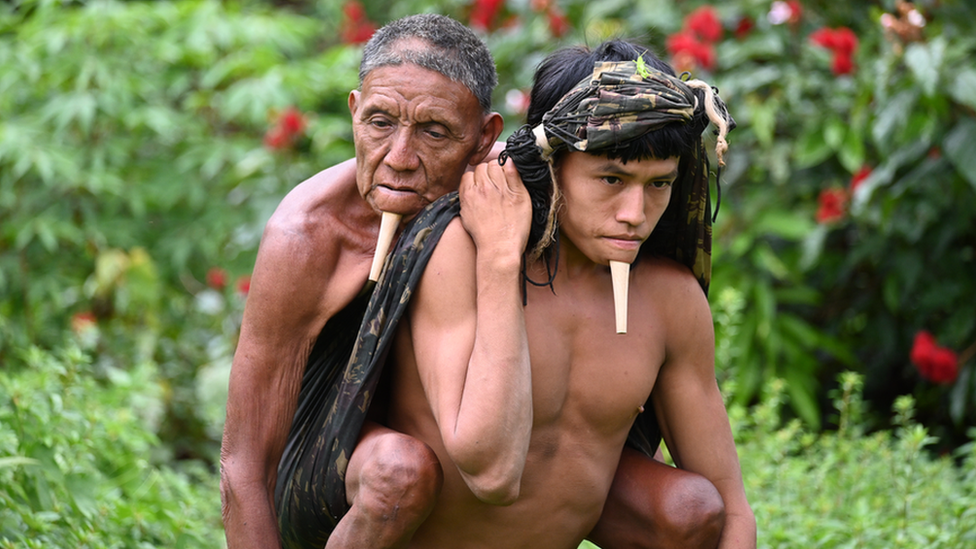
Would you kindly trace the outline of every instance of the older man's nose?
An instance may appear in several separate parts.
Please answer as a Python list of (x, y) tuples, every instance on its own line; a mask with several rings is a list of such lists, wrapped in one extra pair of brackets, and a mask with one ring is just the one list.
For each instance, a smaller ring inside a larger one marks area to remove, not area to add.
[(416, 149), (413, 142), (411, 129), (407, 128), (402, 128), (391, 137), (392, 141), (388, 152), (385, 158), (386, 164), (396, 171), (411, 171), (419, 168), (419, 160)]

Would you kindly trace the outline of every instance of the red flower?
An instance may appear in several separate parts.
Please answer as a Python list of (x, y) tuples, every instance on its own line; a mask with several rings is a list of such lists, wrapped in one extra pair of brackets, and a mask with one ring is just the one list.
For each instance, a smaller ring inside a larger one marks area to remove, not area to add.
[(840, 52), (849, 55), (853, 55), (856, 51), (858, 47), (858, 39), (855, 33), (848, 27), (840, 27), (834, 31), (834, 43), (833, 48), (835, 52)]
[(850, 55), (837, 51), (835, 51), (831, 68), (831, 69), (834, 74), (838, 76), (849, 74), (853, 72), (854, 66)]
[(754, 27), (754, 23), (751, 18), (744, 16), (739, 19), (734, 33), (737, 39), (743, 39), (750, 34)]
[(361, 44), (367, 42), (371, 37), (377, 28), (375, 24), (368, 19), (364, 7), (357, 0), (350, 0), (344, 4), (343, 9), (345, 20), (342, 25), (342, 39), (344, 43), (351, 44)]
[(75, 333), (79, 334), (95, 327), (97, 322), (95, 315), (90, 311), (82, 311), (84, 312), (79, 312), (73, 315), (71, 319), (71, 328)]
[(815, 31), (809, 36), (809, 40), (816, 45), (829, 49), (834, 53), (832, 69), (835, 75), (849, 74), (855, 70), (852, 57), (858, 47), (858, 38), (851, 29), (844, 27), (833, 29), (824, 27)]
[(861, 184), (865, 179), (871, 175), (872, 171), (870, 166), (865, 165), (857, 172), (853, 175), (850, 182), (849, 187), (850, 192), (853, 193)]
[(470, 17), (470, 23), (472, 27), (485, 31), (491, 29), (494, 20), (504, 1), (505, 0), (475, 0), (472, 9)]
[(293, 107), (288, 107), (282, 114), (280, 118), (279, 123), (288, 135), (295, 135), (304, 131), (306, 122), (304, 117), (298, 110)]
[(222, 269), (217, 267), (213, 267), (207, 271), (206, 278), (207, 283), (210, 287), (219, 291), (225, 288), (227, 281), (227, 273)]
[(822, 190), (818, 198), (819, 206), (816, 216), (817, 222), (822, 224), (829, 223), (839, 220), (844, 216), (847, 199), (847, 192), (841, 188), (833, 188)]
[(716, 62), (714, 46), (709, 43), (700, 42), (694, 33), (684, 30), (669, 36), (666, 41), (666, 47), (673, 59), (673, 63), (677, 71), (691, 70), (696, 64), (708, 70), (714, 70)]
[(278, 150), (287, 148), (294, 143), (297, 138), (303, 133), (306, 126), (306, 118), (302, 115), (300, 111), (293, 107), (287, 107), (280, 115), (272, 128), (267, 131), (264, 138), (264, 143), (268, 148)]
[(244, 275), (239, 278), (236, 282), (236, 288), (238, 293), (245, 296), (249, 293), (250, 285), (250, 276)]
[(833, 50), (835, 47), (835, 33), (833, 29), (826, 27), (818, 29), (809, 35), (809, 40), (815, 44), (824, 48)]
[(803, 10), (802, 4), (797, 0), (787, 0), (786, 3), (790, 10), (787, 22), (792, 25), (798, 24), (802, 18)]
[(723, 30), (714, 8), (708, 4), (695, 10), (688, 15), (685, 20), (685, 28), (691, 31), (705, 42), (714, 43), (721, 39)]
[(938, 384), (946, 384), (954, 382), (958, 374), (958, 357), (952, 350), (938, 346), (934, 337), (928, 331), (922, 330), (916, 334), (909, 358), (916, 367), (923, 378)]
[(570, 30), (570, 21), (557, 7), (553, 6), (548, 10), (549, 27), (552, 33), (557, 39), (565, 35)]

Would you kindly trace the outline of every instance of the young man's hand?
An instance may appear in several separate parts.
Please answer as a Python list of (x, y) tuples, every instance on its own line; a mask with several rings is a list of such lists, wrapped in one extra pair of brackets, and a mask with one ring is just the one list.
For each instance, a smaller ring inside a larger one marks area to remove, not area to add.
[(476, 245), (480, 258), (495, 257), (504, 260), (520, 260), (528, 239), (532, 215), (531, 200), (512, 162), (507, 162), (503, 167), (496, 162), (478, 164), (475, 170), (464, 175), (459, 190), (462, 224)]

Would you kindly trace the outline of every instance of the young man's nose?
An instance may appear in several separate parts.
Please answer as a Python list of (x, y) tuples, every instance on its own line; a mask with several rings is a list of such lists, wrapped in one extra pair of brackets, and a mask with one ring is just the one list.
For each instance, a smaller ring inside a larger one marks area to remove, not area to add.
[(645, 200), (643, 186), (639, 185), (633, 185), (625, 189), (622, 193), (618, 207), (616, 219), (620, 222), (636, 227), (642, 224), (646, 221), (645, 208)]
[(397, 171), (411, 171), (419, 168), (419, 160), (410, 129), (402, 127), (391, 136), (390, 148), (385, 157), (385, 162), (388, 166)]

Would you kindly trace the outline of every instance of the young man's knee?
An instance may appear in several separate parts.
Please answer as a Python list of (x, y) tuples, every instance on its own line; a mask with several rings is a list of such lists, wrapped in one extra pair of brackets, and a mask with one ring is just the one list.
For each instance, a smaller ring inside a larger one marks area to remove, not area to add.
[(443, 484), (443, 471), (435, 453), (424, 443), (412, 437), (404, 435), (390, 435), (377, 442), (364, 465), (361, 474), (362, 482), (360, 490), (365, 491), (362, 495), (375, 501), (385, 502), (398, 508), (411, 507), (421, 509), (432, 508)]

